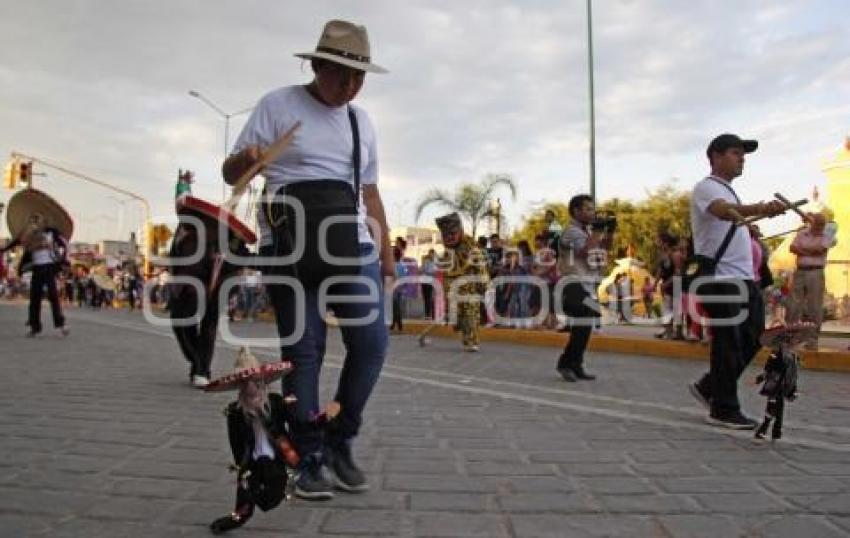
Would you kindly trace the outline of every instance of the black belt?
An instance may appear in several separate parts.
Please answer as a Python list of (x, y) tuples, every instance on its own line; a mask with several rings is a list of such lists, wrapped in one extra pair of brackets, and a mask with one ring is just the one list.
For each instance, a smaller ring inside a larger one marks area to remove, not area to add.
[(810, 271), (823, 270), (825, 266), (798, 266), (797, 269), (799, 271)]

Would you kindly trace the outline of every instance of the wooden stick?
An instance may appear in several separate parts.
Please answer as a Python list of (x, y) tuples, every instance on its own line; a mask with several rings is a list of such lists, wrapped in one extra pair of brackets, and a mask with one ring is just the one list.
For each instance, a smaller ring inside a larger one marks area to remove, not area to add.
[[(773, 218), (773, 216), (759, 215), (752, 216), (745, 218), (741, 217), (741, 215), (736, 213), (732, 215), (736, 220), (738, 225), (748, 225), (759, 220), (766, 218)], [(808, 199), (802, 199), (795, 202), (791, 202), (786, 199), (779, 199), (784, 203), (792, 210), (801, 214), (798, 208), (808, 203)], [(805, 222), (809, 222), (807, 218)]]
[[(798, 205), (804, 205), (797, 202), (798, 203), (793, 203), (785, 197), (779, 193), (774, 193), (775, 198), (785, 204), (790, 209), (796, 213), (801, 217), (804, 222), (808, 223), (810, 219), (809, 219), (808, 215), (804, 214), (798, 207)], [(805, 203), (805, 200), (802, 201)]]
[(257, 173), (264, 167), (279, 156), (282, 151), (291, 143), (297, 130), (302, 124), (298, 120), (295, 124), (273, 143), (262, 151), (259, 159), (245, 172), (240, 177), (234, 185), (232, 195), (222, 206), (225, 210), (230, 211), (237, 205), (241, 197), (244, 193), (248, 185)]
[(802, 227), (797, 228), (778, 233), (765, 237), (761, 239), (766, 240), (787, 235), (791, 233), (798, 232), (803, 230), (807, 227), (806, 226), (802, 226)]

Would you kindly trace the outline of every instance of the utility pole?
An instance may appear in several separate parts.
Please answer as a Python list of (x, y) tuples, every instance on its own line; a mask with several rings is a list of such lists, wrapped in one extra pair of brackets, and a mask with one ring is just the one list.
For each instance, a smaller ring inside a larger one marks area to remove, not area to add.
[[(221, 117), (225, 120), (224, 133), (224, 158), (227, 158), (229, 150), (229, 137), (230, 121), (232, 117), (244, 114), (251, 112), (254, 108), (253, 106), (242, 109), (235, 112), (227, 112), (201, 93), (195, 90), (190, 90), (188, 94), (204, 103)], [(226, 184), (222, 181), (222, 201), (226, 200)]]
[(595, 122), (594, 89), (593, 37), (592, 36), (592, 0), (586, 0), (588, 70), (589, 106), (589, 164), (590, 186), (590, 195), (594, 202), (596, 201), (596, 189)]

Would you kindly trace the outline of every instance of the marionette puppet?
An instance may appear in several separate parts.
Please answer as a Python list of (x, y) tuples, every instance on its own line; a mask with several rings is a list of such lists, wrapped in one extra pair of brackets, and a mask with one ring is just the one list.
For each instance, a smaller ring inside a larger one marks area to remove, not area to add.
[(265, 511), (275, 508), (284, 498), (288, 481), (287, 460), (298, 458), (286, 448), (287, 433), (286, 400), (279, 394), (269, 392), (268, 385), (291, 371), (292, 364), (286, 361), (262, 364), (244, 347), (238, 354), (234, 371), (209, 383), (204, 390), (208, 392), (238, 390), (236, 400), (227, 405), (224, 411), (227, 424), (228, 437), (233, 457), (232, 469), (236, 474), (236, 498), (234, 511), (228, 515), (217, 519), (210, 526), (213, 532), (218, 533), (242, 526), (253, 514), (255, 506)]
[[(294, 412), (294, 396), (286, 397), (269, 391), (269, 384), (287, 375), (294, 368), (290, 360), (262, 364), (245, 347), (238, 354), (234, 371), (209, 383), (203, 390), (210, 392), (238, 390), (236, 400), (227, 405), (224, 411), (227, 424), (228, 437), (234, 461), (230, 468), (236, 473), (236, 491), (235, 508), (231, 513), (212, 522), (210, 528), (213, 533), (222, 533), (242, 526), (253, 516), (255, 506), (266, 512), (276, 507), (285, 499), (291, 499), (296, 479), (296, 469), (299, 457), (290, 438), (290, 426)], [(339, 413), (339, 405), (331, 402), (322, 414), (315, 418), (317, 424), (324, 425)]]
[(785, 401), (793, 401), (797, 396), (797, 382), (800, 359), (797, 348), (817, 331), (816, 325), (809, 323), (797, 323), (788, 325), (778, 325), (765, 330), (761, 338), (762, 345), (771, 349), (771, 353), (764, 366), (764, 370), (755, 379), (755, 384), (761, 384), (760, 394), (768, 398), (763, 421), (756, 431), (754, 441), (759, 442), (765, 441), (768, 429), (772, 426), (771, 439), (775, 441), (782, 437), (782, 431)]

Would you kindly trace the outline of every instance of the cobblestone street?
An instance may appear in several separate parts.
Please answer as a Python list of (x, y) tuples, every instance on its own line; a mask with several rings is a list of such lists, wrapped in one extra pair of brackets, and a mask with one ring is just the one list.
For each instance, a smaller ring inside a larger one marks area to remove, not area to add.
[[(458, 341), (439, 339), (423, 350), (412, 336), (393, 336), (388, 359), (354, 452), (369, 474), (371, 491), (360, 495), (337, 494), (334, 500), (318, 503), (297, 500), (268, 513), (259, 513), (233, 536), (559, 537), (586, 536), (661, 537), (720, 536), (819, 537), (850, 536), (850, 374), (802, 371), (800, 399), (787, 408), (786, 438), (775, 444), (753, 445), (750, 432), (725, 432), (703, 423), (704, 414), (685, 388), (707, 367), (707, 363), (598, 353), (589, 354), (587, 365), (598, 381), (566, 385), (554, 371), (557, 350), (484, 342), (480, 354), (461, 353)], [(187, 369), (169, 329), (148, 324), (139, 313), (68, 309), (71, 335), (64, 339), (49, 328), (37, 339), (24, 339), (25, 305), (0, 304), (0, 389), (2, 437), (0, 464), (0, 526), (3, 536), (208, 536), (208, 523), (232, 509), (233, 490), (223, 408), (234, 394), (207, 394), (188, 387)], [(324, 395), (330, 394), (341, 364), (342, 347), (337, 330), (332, 332), (323, 380)], [(749, 383), (758, 371), (753, 367), (740, 387), (746, 413), (760, 418), (765, 401)], [(237, 347), (220, 342), (214, 363), (214, 375), (230, 371)], [(236, 335), (272, 337), (272, 323), (237, 323), (232, 328)], [(277, 357), (273, 349), (253, 348), (266, 361)]]

